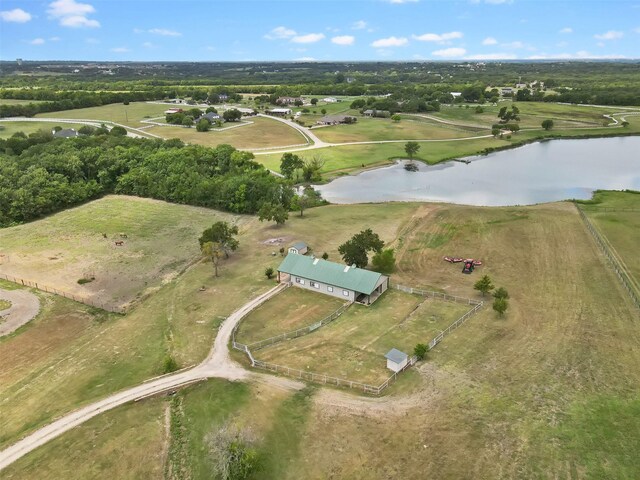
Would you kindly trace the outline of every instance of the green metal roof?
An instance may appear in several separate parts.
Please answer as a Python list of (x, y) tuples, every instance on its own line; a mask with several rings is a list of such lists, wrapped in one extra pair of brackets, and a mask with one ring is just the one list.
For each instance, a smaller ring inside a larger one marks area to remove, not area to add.
[(289, 253), (285, 258), (278, 268), (278, 271), (335, 286), (345, 289), (369, 295), (375, 288), (382, 275), (378, 273), (355, 267), (351, 267), (318, 258), (291, 253)]

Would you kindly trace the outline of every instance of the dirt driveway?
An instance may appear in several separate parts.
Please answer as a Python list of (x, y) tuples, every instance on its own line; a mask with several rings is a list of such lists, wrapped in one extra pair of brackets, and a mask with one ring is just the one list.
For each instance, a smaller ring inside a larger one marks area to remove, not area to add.
[(11, 302), (11, 306), (4, 310), (0, 311), (0, 337), (11, 333), (34, 318), (38, 314), (40, 307), (40, 303), (37, 296), (25, 290), (6, 290), (0, 289), (0, 300), (5, 300)]

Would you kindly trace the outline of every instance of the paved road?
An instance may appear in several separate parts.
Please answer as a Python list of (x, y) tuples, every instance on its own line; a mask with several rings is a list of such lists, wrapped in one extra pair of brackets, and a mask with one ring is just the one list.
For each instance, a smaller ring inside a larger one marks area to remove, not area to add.
[(0, 289), (0, 300), (5, 300), (11, 302), (11, 306), (7, 309), (0, 311), (0, 337), (11, 333), (34, 318), (38, 314), (40, 307), (40, 303), (38, 297), (29, 291), (23, 290), (8, 290)]
[[(229, 357), (228, 345), (234, 328), (241, 319), (252, 310), (282, 290), (285, 286), (281, 284), (252, 300), (230, 315), (221, 325), (209, 355), (201, 364), (193, 368), (153, 379), (135, 387), (119, 392), (64, 416), (40, 429), (0, 452), (0, 470), (6, 467), (28, 453), (73, 428), (102, 413), (129, 402), (138, 400), (206, 379), (214, 377), (237, 380), (262, 377), (263, 375), (248, 372)], [(302, 388), (302, 384), (284, 379), (277, 379), (271, 383), (287, 388)]]

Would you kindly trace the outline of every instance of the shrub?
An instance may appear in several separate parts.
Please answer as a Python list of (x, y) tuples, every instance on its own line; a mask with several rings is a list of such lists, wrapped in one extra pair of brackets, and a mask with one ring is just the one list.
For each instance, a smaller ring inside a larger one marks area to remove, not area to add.
[(269, 279), (270, 279), (273, 277), (274, 273), (274, 269), (271, 267), (267, 267), (264, 272), (266, 277)]
[(179, 369), (179, 367), (176, 361), (170, 354), (166, 355), (163, 361), (163, 373), (170, 373), (175, 371)]
[(429, 349), (427, 345), (422, 343), (418, 343), (414, 348), (414, 354), (418, 359), (419, 360), (423, 360), (426, 356)]

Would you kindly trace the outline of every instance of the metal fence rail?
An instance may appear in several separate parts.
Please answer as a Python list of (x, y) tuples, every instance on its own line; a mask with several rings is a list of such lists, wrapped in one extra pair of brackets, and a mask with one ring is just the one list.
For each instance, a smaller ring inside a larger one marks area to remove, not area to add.
[(577, 203), (574, 203), (581, 217), (595, 241), (608, 260), (622, 285), (627, 291), (632, 301), (636, 307), (640, 308), (640, 295), (636, 288), (632, 279), (608, 246), (608, 243), (599, 232), (584, 212)]
[(470, 298), (451, 295), (445, 293), (426, 290), (424, 290), (397, 284), (391, 285), (398, 290), (402, 291), (406, 293), (414, 294), (419, 295), (426, 297), (435, 298), (441, 299), (447, 301), (471, 305), (475, 305), (482, 304), (482, 302), (477, 300), (471, 299)]
[(1, 278), (10, 282), (29, 287), (49, 293), (55, 294), (71, 300), (114, 313), (125, 314), (127, 310), (126, 307), (116, 306), (94, 301), (88, 298), (66, 292), (46, 285), (41, 283), (3, 274), (0, 274), (0, 278)]

